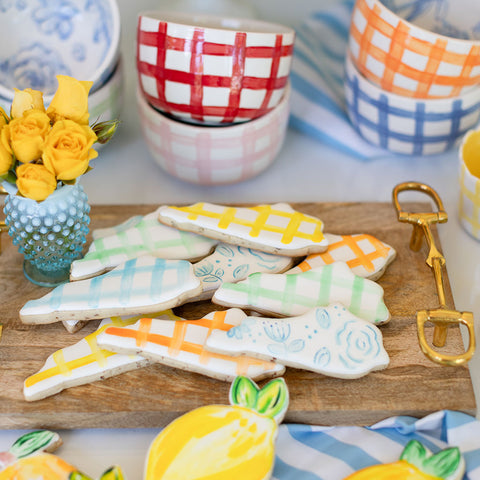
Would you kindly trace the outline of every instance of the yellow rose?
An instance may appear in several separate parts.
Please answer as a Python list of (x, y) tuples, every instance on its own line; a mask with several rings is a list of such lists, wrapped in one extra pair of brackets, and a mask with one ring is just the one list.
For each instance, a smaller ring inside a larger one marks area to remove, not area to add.
[(91, 128), (85, 125), (80, 125), (71, 120), (63, 120), (55, 123), (47, 137), (42, 157), (44, 165), (51, 172), (60, 180), (73, 180), (86, 172), (88, 168), (90, 160), (96, 158), (99, 154), (92, 148), (91, 148), (97, 137)]
[(83, 125), (88, 125), (89, 118), (88, 105), (88, 94), (93, 82), (89, 81), (80, 81), (68, 76), (62, 75), (57, 75), (58, 88), (46, 112), (54, 122), (63, 119), (69, 119), (74, 121)]
[(12, 119), (2, 130), (2, 142), (6, 148), (8, 143), (16, 158), (22, 163), (27, 163), (40, 158), (43, 150), (45, 139), (50, 129), (50, 120), (46, 113), (39, 110), (26, 110), (22, 117)]
[(31, 109), (39, 110), (45, 112), (42, 92), (28, 88), (22, 91), (15, 88), (15, 92), (11, 107), (10, 113), (12, 118), (18, 118), (22, 117), (24, 112)]
[(0, 128), (1, 128), (9, 122), (9, 118), (2, 107), (0, 107)]
[(16, 183), (20, 194), (26, 197), (37, 201), (41, 201), (48, 197), (56, 189), (57, 183), (54, 175), (46, 169), (44, 165), (31, 163), (21, 165), (16, 169), (17, 177)]
[(11, 150), (5, 146), (3, 142), (0, 141), (0, 176), (3, 175), (7, 174), (9, 170), (13, 167), (14, 161), (14, 159)]

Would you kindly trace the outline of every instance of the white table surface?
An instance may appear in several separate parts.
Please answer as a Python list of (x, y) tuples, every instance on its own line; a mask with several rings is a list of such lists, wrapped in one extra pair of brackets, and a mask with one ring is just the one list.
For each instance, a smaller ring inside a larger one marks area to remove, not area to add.
[[(154, 161), (142, 140), (134, 99), (135, 81), (134, 43), (137, 12), (157, 8), (180, 8), (182, 0), (119, 0), (123, 26), (122, 51), (126, 67), (125, 102), (120, 130), (112, 142), (101, 151), (92, 171), (83, 177), (82, 182), (92, 204), (168, 204), (197, 202), (201, 200), (220, 203), (237, 202), (264, 202), (285, 201), (290, 202), (369, 201), (390, 202), (393, 187), (398, 183), (409, 180), (426, 182), (438, 191), (449, 214), (449, 222), (438, 227), (457, 310), (474, 311), (474, 316), (480, 319), (480, 243), (468, 236), (459, 225), (457, 211), (458, 184), (457, 179), (457, 149), (434, 157), (398, 157), (386, 153), (384, 158), (373, 161), (358, 161), (296, 131), (289, 130), (282, 150), (272, 166), (256, 178), (232, 186), (204, 187), (184, 183), (163, 172)], [(65, 443), (57, 453), (93, 477), (99, 474), (112, 463), (121, 465), (129, 480), (140, 479), (146, 452), (158, 429), (81, 430), (60, 432)], [(333, 0), (297, 0), (293, 3), (282, 0), (263, 0), (255, 5), (262, 18), (296, 26), (308, 13)], [(480, 398), (480, 352), (469, 364), (477, 398)], [(23, 431), (0, 431), (0, 451), (6, 450)], [(195, 0), (199, 6), (215, 3), (211, 0)]]

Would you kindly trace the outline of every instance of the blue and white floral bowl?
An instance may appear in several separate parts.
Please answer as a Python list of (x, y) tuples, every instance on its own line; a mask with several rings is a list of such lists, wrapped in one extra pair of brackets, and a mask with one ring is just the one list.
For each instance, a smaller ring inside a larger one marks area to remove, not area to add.
[(92, 92), (98, 89), (112, 74), (118, 62), (120, 42), (120, 16), (116, 0), (0, 0), (0, 28), (3, 40), (0, 44), (0, 96), (11, 102), (14, 95), (14, 88), (22, 89), (29, 88), (42, 91), (47, 103), (57, 88), (56, 75), (61, 74), (72, 76), (81, 80), (93, 81)]

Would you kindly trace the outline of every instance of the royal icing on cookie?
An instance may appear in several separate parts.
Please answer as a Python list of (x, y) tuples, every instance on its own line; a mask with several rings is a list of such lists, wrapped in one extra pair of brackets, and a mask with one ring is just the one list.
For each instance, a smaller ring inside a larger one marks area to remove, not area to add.
[(163, 480), (186, 479), (190, 480), (213, 479), (270, 480), (275, 460), (275, 442), (278, 430), (278, 425), (283, 419), (288, 407), (289, 397), (285, 381), (280, 378), (271, 381), (261, 389), (247, 377), (237, 377), (230, 390), (230, 406), (222, 405), (208, 405), (193, 410), (173, 421), (155, 438), (149, 449), (145, 467), (144, 480)]
[(128, 260), (147, 254), (166, 259), (198, 260), (209, 254), (217, 242), (209, 238), (192, 233), (178, 230), (165, 225), (158, 221), (158, 210), (147, 215), (139, 222), (129, 228), (120, 227), (118, 231), (108, 236), (99, 236), (92, 242), (86, 255), (81, 259), (74, 261), (71, 267), (70, 280), (75, 281), (88, 278), (105, 272)]
[(94, 278), (60, 285), (39, 299), (27, 302), (20, 311), (20, 319), (25, 323), (40, 324), (66, 320), (87, 320), (126, 315), (147, 314), (151, 312), (172, 308), (201, 293), (202, 289), (200, 282), (193, 272), (192, 264), (182, 260), (165, 260), (150, 256), (144, 256), (128, 261), (110, 272)]
[(287, 366), (309, 370), (329, 376), (347, 379), (359, 378), (374, 370), (387, 368), (389, 361), (389, 357), (383, 346), (382, 335), (377, 327), (356, 317), (340, 304), (333, 304), (328, 307), (312, 309), (303, 315), (284, 319), (273, 319), (258, 317), (246, 317), (241, 324), (228, 331), (214, 330), (206, 342), (207, 349), (219, 353), (229, 353), (233, 355), (247, 355), (269, 360), (275, 360)]
[(283, 272), (289, 268), (294, 261), (289, 257), (271, 254), (248, 248), (221, 243), (216, 248), (213, 254), (194, 264), (194, 271), (196, 275), (202, 283), (203, 293), (194, 301), (209, 299), (223, 282), (236, 282), (244, 279), (252, 273), (260, 272), (279, 273)]
[(123, 327), (109, 326), (104, 331), (97, 339), (99, 345), (106, 349), (124, 354), (139, 354), (153, 361), (185, 370), (191, 371), (222, 380), (231, 381), (238, 375), (244, 375), (256, 379), (278, 376), (284, 374), (285, 368), (281, 365), (247, 357), (241, 358), (231, 356), (227, 354), (215, 354), (205, 350), (204, 345), (211, 331), (215, 329), (228, 330), (239, 323), (247, 316), (239, 309), (231, 309), (226, 311), (212, 312), (202, 319), (190, 321), (179, 319), (175, 321), (160, 319), (145, 318), (141, 319), (135, 324)]
[[(102, 349), (97, 345), (97, 337), (109, 326), (122, 327), (131, 325), (138, 321), (139, 317), (122, 318), (118, 317), (102, 320), (97, 330), (75, 344), (57, 351), (48, 357), (43, 367), (36, 373), (25, 380), (23, 393), (26, 401), (35, 401), (60, 392), (66, 388), (86, 384), (101, 379), (109, 378), (118, 374), (146, 366), (149, 362), (146, 358), (136, 355), (123, 355)], [(168, 312), (161, 312), (158, 316), (168, 314)]]
[(170, 207), (164, 206), (159, 208), (159, 220), (163, 223), (230, 243), (271, 253), (289, 256), (298, 256), (321, 252), (327, 249), (328, 243), (323, 234), (323, 223), (318, 219), (293, 210), (288, 204), (262, 205), (249, 208), (231, 207), (206, 203), (199, 203), (185, 207)]
[[(25, 434), (18, 439), (7, 452), (0, 452), (0, 480), (91, 480), (91, 478), (80, 472), (77, 468), (58, 457), (47, 452), (53, 451), (62, 443), (58, 434), (45, 430), (39, 430)], [(100, 476), (98, 480), (125, 480), (120, 468), (115, 466), (108, 469)]]
[(110, 227), (95, 229), (92, 232), (92, 236), (93, 240), (106, 237), (120, 233), (125, 231), (132, 227), (134, 227), (141, 222), (145, 217), (141, 215), (136, 215), (131, 217), (125, 221), (119, 224)]
[(287, 273), (297, 273), (330, 264), (336, 261), (341, 261), (346, 263), (355, 275), (375, 281), (382, 276), (386, 268), (394, 259), (396, 255), (396, 251), (390, 246), (382, 242), (373, 236), (364, 234), (346, 235), (334, 235), (326, 233), (325, 236), (329, 242), (328, 249), (322, 253), (309, 255), (306, 259), (297, 266), (288, 271)]
[(272, 274), (258, 273), (250, 275), (246, 280), (236, 283), (224, 283), (215, 293), (212, 299), (214, 303), (231, 307), (243, 307), (263, 313), (281, 316), (298, 316), (317, 306), (326, 306), (335, 302), (340, 302), (355, 315), (366, 321), (377, 324), (384, 324), (390, 320), (390, 314), (383, 300), (384, 293), (382, 287), (372, 281), (354, 275), (345, 263), (340, 262), (335, 263), (297, 274)]
[(370, 466), (358, 471), (347, 477), (343, 480), (462, 480), (465, 470), (465, 461), (458, 447), (453, 447), (445, 449), (433, 455), (419, 440), (411, 440), (404, 449), (400, 457), (399, 461), (393, 463)]

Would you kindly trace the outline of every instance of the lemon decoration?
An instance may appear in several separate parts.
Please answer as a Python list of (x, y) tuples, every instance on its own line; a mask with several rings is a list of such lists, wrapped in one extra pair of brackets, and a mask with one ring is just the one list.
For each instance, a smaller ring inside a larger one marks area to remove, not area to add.
[(275, 453), (275, 442), (278, 428), (287, 410), (289, 397), (286, 385), (282, 377), (271, 381), (261, 389), (247, 377), (239, 376), (234, 381), (230, 390), (230, 406), (220, 405), (209, 405), (191, 411), (170, 423), (154, 440), (149, 450), (145, 467), (144, 480), (201, 480), (266, 480), (270, 478), (274, 463)]
[[(18, 439), (7, 452), (0, 452), (0, 480), (91, 480), (91, 478), (80, 472), (73, 466), (49, 452), (54, 451), (62, 442), (58, 434), (45, 430), (40, 430), (25, 434)], [(121, 469), (115, 466), (103, 473), (99, 480), (125, 480)]]
[(398, 462), (381, 465), (376, 465), (365, 468), (347, 477), (345, 480), (459, 480), (463, 477), (465, 469), (465, 463), (460, 451), (457, 447), (448, 448), (433, 455), (417, 440), (411, 440), (406, 446)]

